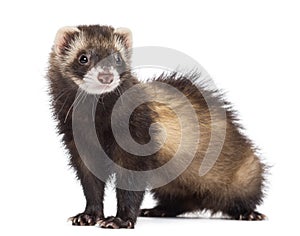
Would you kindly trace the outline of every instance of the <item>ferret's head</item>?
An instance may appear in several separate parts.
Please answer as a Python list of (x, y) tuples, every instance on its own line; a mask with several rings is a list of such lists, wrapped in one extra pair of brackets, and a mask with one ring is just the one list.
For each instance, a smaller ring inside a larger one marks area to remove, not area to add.
[(123, 28), (114, 29), (113, 27), (94, 25), (92, 26), (64, 27), (57, 32), (51, 57), (51, 64), (55, 66), (59, 71), (63, 79), (68, 83), (72, 83), (72, 85), (76, 85), (88, 93), (93, 94), (103, 94), (111, 92), (122, 83), (122, 74), (130, 69), (130, 53), (132, 42), (131, 34), (130, 30)]

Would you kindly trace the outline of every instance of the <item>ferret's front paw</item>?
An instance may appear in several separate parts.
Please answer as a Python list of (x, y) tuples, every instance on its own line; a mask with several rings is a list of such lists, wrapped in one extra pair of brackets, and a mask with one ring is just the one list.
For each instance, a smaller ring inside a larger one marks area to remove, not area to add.
[(132, 221), (128, 220), (124, 220), (118, 217), (111, 216), (97, 222), (98, 225), (102, 228), (116, 229), (123, 228), (133, 229), (134, 227), (134, 223)]
[(80, 213), (73, 217), (71, 217), (67, 220), (72, 222), (72, 225), (79, 226), (91, 226), (95, 225), (97, 221), (101, 220), (101, 218), (94, 215), (84, 213)]

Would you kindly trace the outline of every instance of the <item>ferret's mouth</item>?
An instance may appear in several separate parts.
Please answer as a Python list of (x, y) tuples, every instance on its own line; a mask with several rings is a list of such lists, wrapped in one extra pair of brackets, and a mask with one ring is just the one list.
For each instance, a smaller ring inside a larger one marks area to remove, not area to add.
[(97, 95), (108, 93), (114, 90), (118, 87), (119, 83), (120, 82), (116, 82), (109, 84), (100, 84), (99, 82), (90, 80), (83, 80), (83, 81), (79, 86), (80, 88), (90, 94), (99, 94)]
[(89, 71), (87, 73), (84, 77), (80, 82), (80, 83), (76, 82), (81, 89), (90, 94), (98, 94), (98, 95), (107, 93), (111, 92), (117, 88), (119, 86), (120, 82), (120, 77), (118, 73), (113, 67), (107, 68), (102, 68), (97, 67), (99, 68), (93, 68)]

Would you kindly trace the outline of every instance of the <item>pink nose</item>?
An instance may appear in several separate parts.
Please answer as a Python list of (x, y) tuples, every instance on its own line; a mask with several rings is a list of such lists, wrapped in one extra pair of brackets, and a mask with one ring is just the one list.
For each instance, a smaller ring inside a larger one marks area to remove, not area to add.
[(112, 73), (102, 72), (103, 73), (99, 73), (98, 76), (98, 80), (103, 84), (109, 84), (113, 82), (114, 77)]

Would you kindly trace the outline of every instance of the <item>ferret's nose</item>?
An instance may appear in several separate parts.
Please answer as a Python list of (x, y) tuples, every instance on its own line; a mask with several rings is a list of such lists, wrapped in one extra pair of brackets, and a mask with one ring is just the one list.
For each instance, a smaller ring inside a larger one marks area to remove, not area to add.
[(113, 81), (114, 77), (112, 73), (104, 71), (105, 72), (100, 72), (98, 75), (98, 80), (103, 84), (111, 84)]

